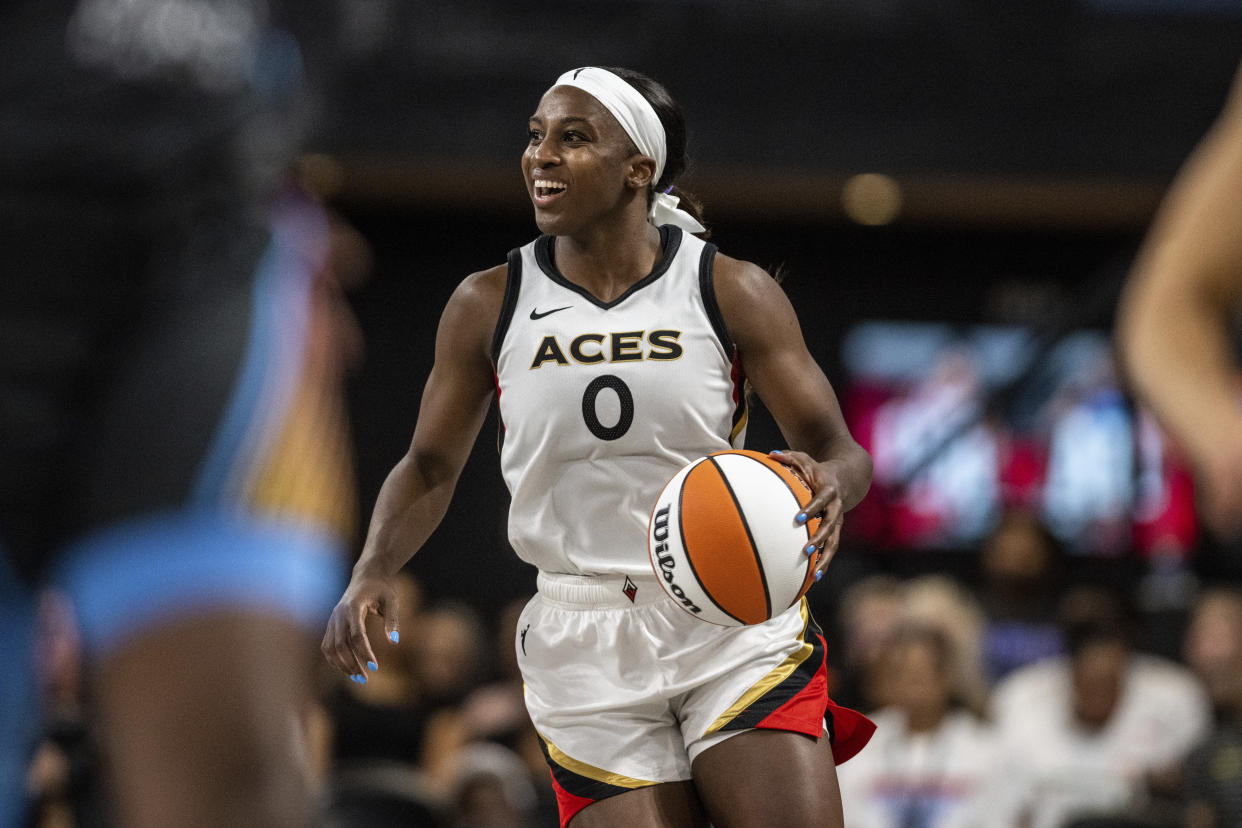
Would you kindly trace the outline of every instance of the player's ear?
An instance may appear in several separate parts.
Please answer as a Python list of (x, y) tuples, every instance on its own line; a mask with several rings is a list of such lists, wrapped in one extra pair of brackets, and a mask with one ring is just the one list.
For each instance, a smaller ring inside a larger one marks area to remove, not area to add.
[(655, 161), (647, 156), (638, 154), (631, 157), (627, 170), (626, 181), (627, 185), (635, 189), (646, 189), (654, 183)]

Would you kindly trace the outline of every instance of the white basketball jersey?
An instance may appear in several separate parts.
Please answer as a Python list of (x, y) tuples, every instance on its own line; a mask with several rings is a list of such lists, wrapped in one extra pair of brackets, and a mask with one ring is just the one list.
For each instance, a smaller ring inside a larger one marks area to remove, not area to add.
[(602, 302), (561, 275), (554, 262), (555, 237), (544, 236), (509, 254), (508, 286), (493, 344), (502, 430), (501, 466), (512, 497), (508, 525), (510, 542), (520, 557), (545, 572), (579, 575), (619, 574), (650, 581), (654, 578), (646, 549), (646, 532), (652, 506), (663, 486), (686, 463), (711, 452), (743, 445), (746, 415), (740, 362), (717, 307), (711, 279), (716, 248), (673, 226), (660, 227), (663, 255), (651, 272), (613, 302)]

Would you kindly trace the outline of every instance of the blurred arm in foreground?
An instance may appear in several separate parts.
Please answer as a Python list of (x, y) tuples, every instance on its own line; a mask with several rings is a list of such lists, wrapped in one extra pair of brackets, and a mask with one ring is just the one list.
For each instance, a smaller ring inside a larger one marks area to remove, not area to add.
[(1199, 485), (1202, 515), (1210, 528), (1222, 537), (1242, 534), (1242, 392), (1234, 337), (1242, 309), (1242, 75), (1240, 71), (1222, 114), (1179, 173), (1141, 250), (1119, 308), (1117, 334), (1121, 360), (1136, 395), (1150, 407), (1187, 452)]

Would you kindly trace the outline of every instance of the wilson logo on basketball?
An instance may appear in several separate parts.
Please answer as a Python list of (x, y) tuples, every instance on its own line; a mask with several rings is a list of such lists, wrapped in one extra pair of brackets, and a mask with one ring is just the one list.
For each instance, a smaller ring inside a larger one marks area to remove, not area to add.
[(670, 506), (664, 506), (656, 511), (652, 523), (652, 538), (654, 542), (653, 549), (660, 568), (660, 574), (667, 585), (667, 590), (689, 610), (694, 613), (700, 613), (701, 609), (688, 597), (683, 589), (674, 581), (675, 558), (668, 552), (669, 520)]
[(759, 624), (795, 606), (813, 583), (820, 552), (808, 555), (804, 550), (821, 521), (814, 516), (799, 525), (795, 516), (808, 505), (813, 495), (790, 467), (767, 455), (747, 450), (726, 450), (692, 461), (681, 468), (666, 485), (654, 503), (649, 526), (649, 552), (651, 564), (669, 598), (701, 620), (728, 626)]

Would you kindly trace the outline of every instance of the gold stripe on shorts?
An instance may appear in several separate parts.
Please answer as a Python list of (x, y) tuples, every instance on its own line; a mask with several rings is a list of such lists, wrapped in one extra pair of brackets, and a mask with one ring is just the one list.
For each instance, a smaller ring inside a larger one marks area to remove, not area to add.
[(789, 655), (782, 663), (753, 685), (736, 701), (714, 721), (704, 734), (709, 735), (721, 729), (766, 693), (788, 679), (794, 672), (813, 652), (814, 646), (804, 638), (809, 620), (809, 609), (804, 597), (800, 603), (800, 611), (804, 625), (798, 637), (798, 641), (802, 642), (801, 646)]
[(638, 779), (607, 771), (570, 757), (539, 733), (539, 738), (543, 743), (548, 757), (559, 766), (579, 776), (598, 782), (622, 788), (632, 789), (651, 786), (659, 783), (654, 781)]

